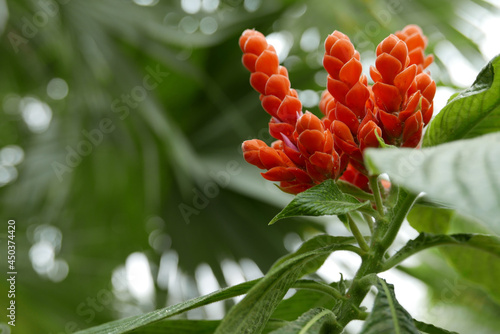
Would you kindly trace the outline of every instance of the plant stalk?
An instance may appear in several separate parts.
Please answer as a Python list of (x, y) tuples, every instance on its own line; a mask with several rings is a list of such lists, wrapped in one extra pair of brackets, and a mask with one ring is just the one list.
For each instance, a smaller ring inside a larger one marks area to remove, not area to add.
[(356, 239), (358, 244), (362, 250), (368, 252), (370, 248), (369, 247), (365, 239), (356, 224), (354, 220), (350, 214), (347, 214), (347, 215), (349, 226), (353, 235)]
[(376, 208), (379, 214), (383, 217), (385, 213), (384, 211), (384, 207), (383, 207), (381, 194), (378, 179), (378, 175), (374, 175), (369, 177), (369, 181), (370, 187), (372, 190), (374, 196)]

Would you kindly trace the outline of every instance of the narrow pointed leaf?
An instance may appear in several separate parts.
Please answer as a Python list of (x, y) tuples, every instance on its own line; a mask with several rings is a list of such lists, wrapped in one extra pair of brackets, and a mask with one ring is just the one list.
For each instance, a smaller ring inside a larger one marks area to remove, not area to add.
[(411, 316), (399, 303), (396, 299), (393, 285), (387, 283), (382, 279), (378, 279), (377, 287), (378, 291), (372, 311), (366, 320), (362, 330), (360, 334), (378, 334), (382, 333), (387, 334), (420, 334), (413, 322), (413, 318)]
[(300, 216), (313, 216), (336, 215), (341, 215), (368, 205), (368, 202), (360, 202), (354, 197), (343, 193), (333, 180), (328, 180), (306, 191), (299, 194), (277, 215), (273, 218), (269, 224), (272, 224), (281, 219), (289, 217)]
[[(129, 332), (131, 334), (212, 334), (220, 323), (220, 320), (179, 320), (165, 320), (157, 322), (151, 324)], [(287, 324), (287, 322), (280, 320), (272, 320), (268, 322), (264, 331), (268, 333), (280, 328)]]
[(130, 331), (187, 311), (192, 309), (218, 301), (227, 299), (241, 295), (245, 293), (258, 282), (258, 280), (254, 280), (214, 292), (207, 295), (192, 299), (181, 303), (140, 315), (114, 321), (102, 325), (76, 332), (75, 334), (117, 334), (126, 333)]
[(338, 327), (335, 316), (332, 311), (324, 308), (316, 308), (311, 310), (310, 310), (302, 315), (296, 320), (279, 329), (272, 332), (269, 334), (318, 334), (328, 332), (326, 328), (331, 329)]
[(428, 197), (447, 204), (461, 213), (475, 217), (483, 222), (495, 233), (500, 234), (500, 168), (500, 132), (472, 139), (457, 141), (421, 150), (407, 149), (368, 149), (364, 155), (370, 172), (375, 174), (388, 173), (392, 181), (416, 193), (425, 192)]
[(449, 245), (474, 248), (491, 254), (500, 258), (500, 238), (495, 236), (476, 234), (456, 234), (450, 235), (421, 233), (416, 239), (411, 240), (384, 264), (383, 270), (387, 270), (411, 256), (425, 249), (433, 247)]
[(324, 261), (329, 254), (337, 250), (352, 250), (355, 246), (348, 244), (344, 244), (338, 243), (325, 246), (322, 242), (317, 242), (317, 240), (313, 240), (306, 243), (302, 250), (284, 258), (283, 261), (278, 261), (270, 270), (247, 294), (244, 299), (230, 310), (217, 329), (216, 334), (251, 333), (260, 333), (265, 326), (268, 320), (281, 301), (288, 290), (303, 274), (307, 272), (306, 267), (309, 263), (314, 263), (314, 268), (320, 262)]
[(423, 146), (432, 146), (456, 140), (476, 137), (488, 133), (500, 131), (500, 56), (497, 56), (486, 65), (479, 74), (471, 87), (451, 99), (431, 123), (424, 136)]
[[(323, 234), (314, 237), (304, 242), (298, 250), (291, 254), (286, 255), (276, 261), (272, 268), (276, 268), (285, 262), (299, 255), (325, 247), (337, 244), (338, 245), (344, 245), (345, 250), (349, 250), (357, 253), (362, 250), (352, 245), (356, 243), (355, 237), (343, 236), (334, 236)], [(307, 263), (302, 270), (301, 276), (314, 272), (319, 269), (330, 253), (325, 253), (324, 256), (316, 258), (315, 260)]]
[(202, 320), (166, 320), (164, 321), (156, 322), (150, 325), (134, 330), (128, 333), (139, 334), (212, 334), (220, 322), (214, 320), (210, 321)]

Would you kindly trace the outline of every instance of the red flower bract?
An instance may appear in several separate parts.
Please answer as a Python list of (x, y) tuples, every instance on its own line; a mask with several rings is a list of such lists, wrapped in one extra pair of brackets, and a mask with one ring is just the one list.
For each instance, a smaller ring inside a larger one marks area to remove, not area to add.
[(432, 62), (432, 56), (424, 53), (428, 41), (418, 26), (409, 24), (401, 31), (387, 37), (377, 46), (375, 66), (370, 67), (370, 75), (374, 82), (373, 86), (368, 85), (368, 80), (362, 73), (360, 56), (347, 36), (337, 30), (326, 38), (323, 65), (328, 73), (326, 90), (321, 97), (319, 108), (323, 115), (322, 119), (309, 112), (304, 113), (297, 93), (291, 86), (286, 68), (280, 65), (275, 49), (268, 44), (263, 34), (254, 30), (245, 30), (238, 43), (243, 52), (242, 63), (251, 72), (250, 83), (259, 94), (262, 106), (271, 117), (269, 124), (270, 134), (277, 140), (270, 146), (256, 138), (242, 143), (245, 161), (267, 171), (261, 174), (268, 180), (279, 182), (279, 186), (283, 191), (296, 194), (328, 179), (343, 179), (364, 190), (369, 191), (367, 174), (363, 158), (363, 151), (368, 147), (379, 147), (381, 139), (387, 144), (405, 147), (417, 147), (420, 143), (423, 127), (431, 120), (436, 85), (425, 70)]

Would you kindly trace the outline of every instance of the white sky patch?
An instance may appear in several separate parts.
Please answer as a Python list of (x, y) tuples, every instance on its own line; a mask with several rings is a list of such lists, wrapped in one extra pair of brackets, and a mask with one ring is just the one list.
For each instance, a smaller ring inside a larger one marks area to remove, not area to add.
[(35, 98), (31, 97), (24, 97), (20, 102), (20, 106), (21, 113), (25, 122), (30, 130), (35, 133), (41, 133), (47, 130), (50, 124), (52, 117), (52, 111), (50, 107), (45, 103)]
[(127, 282), (130, 293), (141, 303), (146, 304), (152, 303), (154, 292), (154, 285), (148, 258), (142, 253), (136, 252), (129, 255), (126, 260), (125, 266)]
[(309, 108), (315, 107), (319, 104), (320, 98), (320, 97), (319, 93), (313, 90), (308, 89), (306, 90), (302, 90), (298, 91), (299, 100), (301, 101), (304, 107)]
[[(200, 295), (206, 295), (210, 293), (220, 289), (220, 286), (210, 266), (206, 263), (202, 263), (195, 269), (195, 276), (198, 289)], [(218, 319), (222, 318), (224, 314), (224, 304), (219, 302), (220, 303), (215, 303), (204, 306), (205, 311), (207, 320)]]
[(220, 1), (218, 0), (202, 0), (202, 2), (201, 6), (204, 11), (210, 13), (215, 11), (219, 7)]
[(189, 14), (195, 14), (200, 11), (201, 7), (201, 0), (181, 0), (181, 6), (184, 11)]
[[(245, 282), (246, 280), (240, 267), (235, 261), (228, 259), (224, 259), (221, 263), (222, 272), (226, 282), (228, 286), (233, 286)], [(234, 298), (233, 298), (235, 302), (239, 302), (244, 296), (239, 296)]]
[(248, 280), (252, 280), (263, 277), (264, 275), (260, 269), (257, 265), (253, 260), (246, 258), (244, 258), (239, 261), (239, 263), (246, 279)]
[(438, 87), (437, 87), (435, 96), (433, 100), (434, 106), (434, 111), (433, 115), (436, 116), (443, 108), (447, 103), (447, 102), (451, 96), (455, 93), (456, 93), (456, 90), (452, 88), (444, 86), (440, 86)]
[(24, 151), (19, 146), (15, 145), (10, 145), (3, 147), (0, 151), (0, 165), (11, 166), (15, 166), (21, 163), (24, 159)]
[(360, 265), (361, 261), (359, 256), (351, 252), (345, 251), (338, 251), (331, 254), (317, 272), (318, 275), (328, 283), (331, 282), (340, 280), (340, 274), (343, 274), (344, 279), (353, 279), (355, 272)]
[(500, 31), (500, 19), (499, 15), (488, 15), (482, 21), (481, 28), (485, 34), (484, 39), (480, 42), (479, 46), (482, 53), (486, 56), (488, 60), (491, 59), (500, 53), (500, 40), (498, 32)]
[(293, 45), (294, 41), (293, 35), (287, 31), (283, 31), (279, 32), (275, 32), (268, 35), (266, 39), (269, 44), (273, 45), (276, 50), (280, 63), (284, 61), (288, 55)]
[(159, 1), (160, 0), (133, 0), (134, 3), (141, 6), (152, 6), (156, 5)]
[(300, 46), (303, 51), (307, 52), (311, 52), (317, 50), (320, 44), (320, 35), (319, 30), (315, 27), (311, 27), (304, 31), (304, 32), (301, 37), (300, 42)]
[(261, 4), (261, 0), (244, 0), (244, 8), (249, 12), (254, 12), (258, 10)]
[(64, 79), (58, 78), (54, 78), (49, 81), (49, 82), (47, 86), (47, 95), (51, 98), (55, 100), (60, 100), (66, 97), (69, 91), (69, 89), (68, 85)]
[(460, 87), (469, 87), (474, 81), (478, 73), (478, 72), (462, 54), (452, 43), (446, 40), (442, 40), (435, 46), (435, 54), (442, 60), (448, 71), (453, 84)]

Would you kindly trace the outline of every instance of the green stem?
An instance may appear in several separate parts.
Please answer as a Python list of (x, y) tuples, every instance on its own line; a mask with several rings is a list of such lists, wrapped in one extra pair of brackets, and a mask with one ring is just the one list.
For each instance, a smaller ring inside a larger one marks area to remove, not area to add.
[(316, 291), (321, 292), (328, 295), (329, 296), (334, 298), (337, 299), (345, 300), (346, 299), (338, 290), (327, 284), (320, 282), (311, 280), (301, 279), (303, 280), (299, 280), (294, 283), (293, 288), (300, 289), (304, 289)]
[(349, 226), (353, 235), (356, 239), (358, 244), (361, 248), (363, 250), (367, 252), (368, 252), (370, 248), (369, 247), (364, 238), (350, 214), (347, 214), (348, 222), (349, 222)]
[[(418, 196), (418, 194), (409, 193), (405, 191), (406, 195), (404, 199), (398, 207), (397, 211), (392, 218), (384, 237), (383, 238), (380, 243), (382, 247), (386, 250), (391, 246), (395, 239), (407, 215), (411, 209)], [(399, 192), (404, 191), (403, 189)]]
[(362, 214), (369, 227), (371, 233), (373, 236), (374, 230), (374, 229), (372, 217), (365, 213)]
[(374, 197), (377, 211), (382, 217), (385, 215), (383, 206), (382, 201), (378, 179), (378, 175), (374, 175), (369, 177), (369, 181), (370, 187), (372, 190)]
[[(343, 303), (337, 313), (337, 319), (340, 325), (344, 327), (352, 320), (360, 318), (359, 306), (370, 290), (370, 288), (376, 280), (376, 276), (375, 273), (379, 272), (381, 264), (381, 260), (385, 251), (377, 243), (370, 248), (370, 252), (364, 257), (361, 265), (356, 274), (346, 295), (349, 299)], [(334, 334), (338, 334), (342, 332), (340, 329), (332, 332)]]

